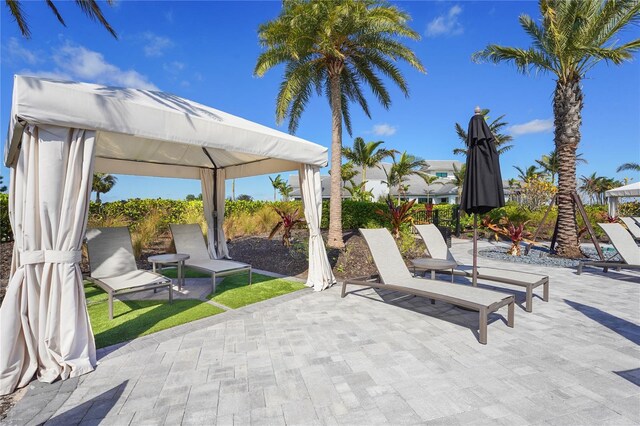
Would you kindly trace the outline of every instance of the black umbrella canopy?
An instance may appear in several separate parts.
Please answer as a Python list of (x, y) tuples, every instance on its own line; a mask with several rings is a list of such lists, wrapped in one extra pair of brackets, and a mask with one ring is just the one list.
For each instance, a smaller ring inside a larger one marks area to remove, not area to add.
[(467, 154), (466, 169), (460, 203), (460, 208), (467, 213), (484, 214), (495, 208), (504, 206), (504, 193), (498, 154), (495, 145), (495, 139), (481, 113), (476, 109), (476, 114), (470, 119), (467, 136)]

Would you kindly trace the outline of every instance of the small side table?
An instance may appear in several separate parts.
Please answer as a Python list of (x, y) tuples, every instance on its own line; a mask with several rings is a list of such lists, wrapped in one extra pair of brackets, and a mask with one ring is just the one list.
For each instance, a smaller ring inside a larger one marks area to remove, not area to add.
[(419, 258), (411, 260), (414, 268), (414, 274), (416, 269), (425, 270), (431, 270), (431, 279), (435, 279), (435, 272), (438, 270), (447, 270), (451, 269), (451, 282), (453, 282), (453, 278), (454, 276), (453, 271), (457, 265), (456, 261), (444, 259), (424, 258)]
[(185, 282), (184, 271), (185, 261), (191, 257), (187, 254), (176, 253), (178, 254), (168, 254), (149, 256), (148, 261), (152, 263), (153, 272), (156, 272), (157, 266), (158, 264), (160, 267), (160, 271), (162, 271), (162, 265), (177, 265), (177, 278), (179, 290), (181, 290)]

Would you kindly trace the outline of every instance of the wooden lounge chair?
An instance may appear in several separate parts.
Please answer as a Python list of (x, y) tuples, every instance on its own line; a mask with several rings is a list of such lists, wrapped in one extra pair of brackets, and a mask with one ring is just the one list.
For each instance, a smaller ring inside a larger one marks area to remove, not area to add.
[(634, 218), (630, 217), (620, 217), (620, 218), (628, 230), (635, 240), (640, 240), (640, 227)]
[[(477, 271), (477, 278), (484, 280), (522, 287), (526, 288), (526, 303), (525, 308), (527, 312), (532, 312), (533, 289), (539, 286), (543, 285), (543, 300), (548, 303), (549, 297), (549, 284), (550, 280), (548, 276), (504, 269), (483, 267), (479, 267)], [(445, 241), (437, 227), (432, 224), (425, 225), (414, 225), (425, 244), (429, 253), (432, 258), (441, 259), (455, 260), (448, 248)], [(466, 270), (454, 269), (453, 274), (470, 278), (472, 277), (472, 269)]]
[(375, 276), (356, 279), (344, 280), (342, 290), (342, 297), (346, 296), (346, 285), (354, 285), (384, 289), (445, 302), (453, 305), (478, 311), (479, 315), (479, 343), (487, 344), (487, 331), (488, 315), (504, 306), (508, 306), (508, 327), (514, 327), (514, 309), (515, 303), (513, 295), (459, 284), (455, 284), (413, 277), (405, 264), (393, 238), (387, 229), (359, 229), (366, 241), (379, 274)]
[(637, 246), (633, 238), (627, 230), (620, 223), (599, 223), (598, 225), (603, 229), (622, 260), (620, 261), (584, 261), (580, 262), (577, 269), (577, 273), (581, 274), (584, 266), (602, 267), (606, 273), (609, 268), (636, 269), (640, 269), (640, 247)]
[(211, 259), (209, 255), (201, 229), (198, 224), (170, 224), (170, 228), (173, 236), (176, 252), (190, 255), (190, 259), (185, 261), (186, 266), (211, 274), (212, 278), (212, 293), (216, 293), (216, 278), (243, 272), (249, 272), (249, 284), (251, 284), (252, 278), (252, 274), (251, 265), (244, 263), (221, 259)]
[(86, 237), (91, 273), (88, 279), (108, 293), (109, 313), (109, 319), (113, 320), (113, 297), (136, 292), (167, 287), (169, 291), (169, 302), (173, 302), (173, 292), (171, 280), (159, 274), (138, 269), (135, 260), (129, 231), (127, 227), (114, 227), (110, 228), (95, 228), (87, 230)]

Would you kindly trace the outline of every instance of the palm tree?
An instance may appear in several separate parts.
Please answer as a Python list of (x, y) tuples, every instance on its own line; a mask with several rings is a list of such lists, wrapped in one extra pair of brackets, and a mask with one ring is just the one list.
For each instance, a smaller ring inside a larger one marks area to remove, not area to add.
[(111, 174), (101, 173), (95, 173), (93, 177), (92, 186), (92, 191), (96, 192), (96, 202), (101, 203), (100, 194), (103, 194), (109, 192), (117, 182), (117, 178)]
[(286, 183), (279, 173), (275, 178), (269, 177), (271, 183), (273, 188), (274, 188), (274, 203), (277, 199), (277, 193)]
[(632, 59), (633, 53), (640, 48), (640, 38), (622, 44), (616, 39), (619, 32), (640, 21), (640, 3), (636, 0), (539, 0), (539, 7), (543, 18), (540, 24), (527, 15), (521, 15), (519, 21), (524, 30), (532, 38), (532, 46), (526, 49), (509, 47), (492, 44), (473, 55), (474, 61), (507, 62), (514, 64), (521, 73), (532, 71), (553, 74), (556, 78), (553, 102), (555, 131), (554, 140), (558, 156), (558, 214), (557, 253), (563, 257), (581, 257), (578, 239), (575, 207), (571, 195), (576, 189), (576, 150), (580, 141), (581, 115), (583, 104), (582, 80), (591, 69), (601, 61), (617, 65)]
[(314, 92), (319, 95), (326, 94), (331, 108), (332, 137), (331, 148), (331, 190), (328, 246), (338, 248), (344, 247), (342, 231), (342, 205), (340, 172), (342, 152), (342, 124), (351, 135), (350, 103), (358, 103), (368, 117), (370, 113), (363, 86), (367, 86), (384, 108), (388, 109), (391, 104), (391, 97), (381, 77), (385, 76), (398, 86), (404, 95), (408, 97), (408, 85), (395, 62), (402, 60), (423, 73), (425, 69), (414, 52), (399, 41), (399, 36), (417, 40), (420, 35), (408, 26), (410, 15), (382, 0), (284, 0), (282, 12), (277, 18), (259, 27), (260, 44), (266, 49), (258, 58), (254, 73), (260, 77), (278, 64), (285, 64), (285, 71), (276, 102), (276, 118), (279, 123), (289, 117), (289, 132), (295, 132), (301, 116)]
[[(490, 123), (489, 127), (495, 139), (495, 144), (498, 154), (500, 155), (508, 151), (513, 148), (513, 145), (508, 145), (514, 138), (510, 135), (502, 134), (500, 130), (509, 124), (502, 120), (506, 115), (501, 115)], [(459, 123), (455, 123), (455, 129), (457, 134), (462, 143), (466, 146), (467, 140), (467, 132)], [(456, 148), (452, 151), (456, 155), (467, 155), (467, 148)], [(488, 119), (489, 109), (483, 109), (481, 112), (485, 119)]]
[(392, 154), (393, 163), (388, 171), (383, 168), (384, 171), (387, 178), (386, 183), (389, 188), (396, 186), (398, 189), (398, 202), (400, 202), (402, 196), (408, 189), (408, 185), (403, 184), (407, 178), (413, 175), (417, 175), (425, 179), (427, 175), (424, 171), (429, 165), (423, 160), (411, 155), (405, 151), (400, 155), (399, 159), (396, 159), (396, 153)]
[(540, 178), (544, 173), (538, 169), (533, 165), (524, 170), (517, 166), (513, 166), (518, 172), (518, 179), (524, 182), (528, 182)]
[(626, 171), (628, 170), (633, 171), (640, 172), (640, 163), (624, 163), (618, 167), (616, 171), (619, 172)]
[(359, 137), (356, 137), (353, 142), (353, 148), (343, 148), (342, 152), (343, 156), (353, 164), (361, 167), (361, 180), (366, 183), (366, 172), (367, 168), (377, 167), (380, 162), (387, 157), (391, 157), (395, 150), (388, 150), (384, 148), (377, 148), (384, 143), (383, 141), (371, 142), (365, 142), (363, 138)]
[(453, 166), (454, 169), (453, 176), (454, 177), (453, 182), (457, 188), (457, 195), (459, 204), (461, 200), (461, 195), (464, 183), (466, 172), (466, 164), (464, 164), (458, 169), (454, 163)]
[(3, 176), (0, 175), (0, 192), (6, 192), (7, 190), (7, 186), (3, 184)]
[[(547, 155), (542, 155), (541, 160), (535, 160), (538, 165), (542, 168), (542, 170), (550, 176), (552, 184), (555, 184), (555, 177), (557, 176), (559, 167), (558, 158), (556, 150), (555, 149)], [(586, 159), (582, 158), (583, 153), (576, 153), (576, 163), (588, 163)]]
[(430, 185), (432, 185), (435, 181), (439, 179), (438, 176), (424, 174), (422, 177), (425, 182), (427, 186), (425, 190), (425, 194), (427, 195), (427, 203), (429, 203), (429, 196), (431, 192)]
[[(115, 31), (104, 17), (101, 9), (96, 0), (75, 0), (76, 4), (88, 18), (94, 21), (98, 21), (113, 37), (117, 39), (117, 35)], [(20, 0), (6, 0), (5, 3), (18, 27), (23, 37), (27, 39), (31, 37), (31, 33), (26, 16), (22, 8)], [(52, 0), (47, 0), (45, 3), (61, 24), (66, 27), (66, 23)], [(107, 4), (111, 6), (116, 2), (113, 0), (106, 0)]]
[(345, 186), (347, 182), (351, 181), (358, 173), (354, 168), (354, 164), (350, 161), (341, 165), (341, 179), (343, 183), (343, 187)]
[(283, 201), (289, 201), (293, 188), (292, 186), (285, 182), (283, 182), (283, 183), (278, 189), (280, 194)]

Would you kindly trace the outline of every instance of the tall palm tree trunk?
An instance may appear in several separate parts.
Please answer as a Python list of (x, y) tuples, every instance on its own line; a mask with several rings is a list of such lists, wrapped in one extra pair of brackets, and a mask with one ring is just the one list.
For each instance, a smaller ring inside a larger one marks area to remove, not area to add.
[(576, 154), (577, 146), (580, 141), (581, 112), (583, 105), (583, 97), (579, 78), (566, 82), (557, 81), (553, 103), (555, 131), (554, 140), (558, 157), (558, 190), (557, 194), (558, 210), (558, 219), (557, 252), (560, 256), (572, 258), (582, 257), (578, 239), (575, 209), (571, 194), (577, 188), (576, 179)]
[(332, 133), (331, 156), (331, 171), (330, 176), (331, 182), (330, 205), (330, 215), (328, 239), (328, 246), (334, 248), (343, 249), (344, 245), (342, 230), (342, 203), (341, 184), (342, 138), (342, 103), (339, 73), (333, 72), (330, 78), (330, 90), (332, 114)]

